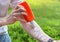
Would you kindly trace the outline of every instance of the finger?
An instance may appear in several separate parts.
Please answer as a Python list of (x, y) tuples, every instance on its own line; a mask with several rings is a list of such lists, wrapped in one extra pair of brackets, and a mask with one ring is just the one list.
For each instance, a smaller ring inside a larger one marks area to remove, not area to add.
[(21, 5), (17, 5), (16, 10), (22, 10), (23, 11), (24, 10), (25, 12), (25, 8)]
[(12, 16), (19, 16), (21, 14), (19, 13), (16, 13), (12, 14)]
[(14, 14), (19, 15), (17, 14), (22, 15), (26, 15), (27, 17), (27, 13), (25, 12), (15, 12), (17, 13), (13, 13), (14, 16)]
[(19, 21), (24, 22), (26, 22), (25, 18), (21, 15)]
[(17, 8), (18, 12), (20, 9), (20, 12), (26, 12), (25, 8), (21, 7), (18, 9)]
[(21, 12), (26, 12), (25, 9), (20, 9), (22, 8), (15, 10), (15, 12), (18, 12), (16, 13)]
[(26, 13), (22, 12), (20, 13), (15, 13), (11, 15), (18, 17), (19, 16), (25, 15), (26, 16), (27, 16)]
[(15, 16), (13, 17), (17, 20), (25, 23), (26, 21), (22, 15), (20, 15), (20, 18), (16, 18), (19, 16)]
[(24, 7), (21, 5), (17, 5), (15, 8), (15, 10), (21, 7)]
[(15, 8), (15, 10), (21, 7), (24, 7), (21, 5), (17, 5)]
[(17, 5), (14, 9), (15, 9), (15, 10), (19, 8)]
[(25, 9), (21, 8), (18, 9), (13, 11), (13, 13), (16, 12), (14, 13), (26, 12)]
[(21, 5), (17, 5), (17, 7), (24, 7)]
[(26, 12), (26, 10), (22, 7), (19, 8), (15, 10), (21, 12)]
[(25, 19), (21, 19), (21, 18), (17, 21), (26, 22), (26, 20)]
[(19, 18), (18, 20), (18, 18), (14, 16), (14, 19), (22, 22), (26, 22), (27, 21), (23, 18)]
[(27, 16), (27, 13), (26, 12), (22, 12), (19, 14)]

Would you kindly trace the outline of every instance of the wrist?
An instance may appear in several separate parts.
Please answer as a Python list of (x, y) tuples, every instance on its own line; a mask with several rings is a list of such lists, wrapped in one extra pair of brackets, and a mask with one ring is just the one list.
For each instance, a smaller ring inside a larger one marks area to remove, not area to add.
[(5, 20), (3, 21), (4, 25), (7, 25), (8, 23), (7, 19), (3, 19)]
[(0, 26), (6, 25), (6, 20), (4, 19), (2, 20), (0, 20)]

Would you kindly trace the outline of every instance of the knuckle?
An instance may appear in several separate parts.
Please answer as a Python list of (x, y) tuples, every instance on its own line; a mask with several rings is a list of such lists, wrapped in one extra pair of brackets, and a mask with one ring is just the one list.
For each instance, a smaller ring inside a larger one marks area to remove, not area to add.
[(16, 16), (16, 13), (15, 13), (13, 14), (12, 15), (12, 16)]
[(12, 16), (15, 16), (15, 14), (12, 14)]

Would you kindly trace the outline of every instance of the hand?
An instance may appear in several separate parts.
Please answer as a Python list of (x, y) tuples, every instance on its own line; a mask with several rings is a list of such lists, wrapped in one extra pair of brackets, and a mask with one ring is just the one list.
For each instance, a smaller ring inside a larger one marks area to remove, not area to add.
[(23, 6), (18, 7), (20, 6), (16, 7), (12, 12), (11, 15), (6, 18), (7, 24), (11, 24), (15, 22), (16, 21), (26, 22), (23, 16), (24, 15), (26, 15), (25, 8), (24, 10)]

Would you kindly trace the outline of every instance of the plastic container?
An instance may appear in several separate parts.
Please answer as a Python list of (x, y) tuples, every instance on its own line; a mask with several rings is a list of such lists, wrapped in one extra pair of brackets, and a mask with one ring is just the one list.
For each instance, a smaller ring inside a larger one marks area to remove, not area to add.
[(21, 5), (26, 9), (27, 16), (24, 15), (25, 20), (28, 22), (30, 22), (34, 20), (34, 16), (32, 11), (29, 5), (26, 1), (23, 1), (18, 4)]

